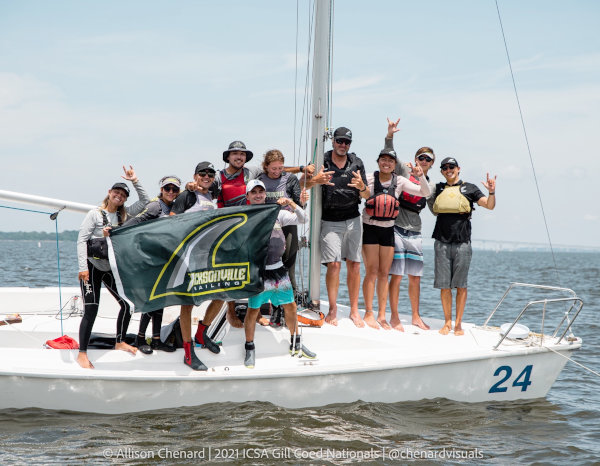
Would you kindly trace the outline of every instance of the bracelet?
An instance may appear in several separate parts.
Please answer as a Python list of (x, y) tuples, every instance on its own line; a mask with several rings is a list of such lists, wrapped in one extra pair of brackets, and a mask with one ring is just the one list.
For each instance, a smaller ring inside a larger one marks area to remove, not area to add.
[(495, 192), (490, 192), (489, 195), (495, 195)]
[(361, 190), (358, 192), (362, 192), (366, 191), (367, 187), (366, 186)]

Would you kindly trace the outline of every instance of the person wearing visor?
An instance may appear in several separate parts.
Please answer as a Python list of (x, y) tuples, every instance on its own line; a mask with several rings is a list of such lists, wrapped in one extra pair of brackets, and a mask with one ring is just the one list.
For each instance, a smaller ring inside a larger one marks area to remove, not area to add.
[[(256, 325), (255, 321), (263, 304), (270, 303), (274, 306), (283, 305), (286, 325), (291, 332), (290, 352), (292, 356), (300, 356), (310, 359), (316, 358), (316, 354), (307, 349), (303, 344), (298, 333), (297, 316), (297, 309), (292, 286), (287, 270), (283, 263), (282, 259), (286, 246), (285, 236), (282, 230), (284, 226), (306, 223), (308, 219), (304, 210), (291, 199), (286, 197), (281, 197), (276, 202), (282, 207), (275, 222), (268, 246), (264, 278), (264, 291), (248, 298), (248, 307), (246, 317), (244, 321), (245, 337), (245, 354), (244, 365), (249, 368), (255, 368), (255, 349), (254, 338)], [(267, 194), (264, 183), (259, 180), (253, 180), (248, 183), (246, 196), (250, 205), (265, 204)], [(290, 210), (283, 208), (288, 206)]]
[(117, 325), (115, 349), (136, 353), (137, 349), (125, 343), (124, 338), (131, 316), (129, 304), (119, 295), (106, 253), (106, 242), (104, 238), (108, 236), (111, 229), (124, 223), (128, 216), (134, 216), (141, 212), (150, 199), (138, 179), (132, 166), (127, 169), (123, 166), (124, 174), (121, 178), (132, 183), (138, 195), (138, 201), (128, 207), (124, 205), (130, 194), (127, 184), (120, 182), (113, 184), (104, 200), (98, 208), (90, 210), (81, 224), (77, 242), (77, 251), (79, 271), (78, 275), (84, 306), (84, 314), (80, 324), (79, 333), (79, 352), (76, 360), (81, 367), (90, 369), (94, 368), (87, 355), (87, 350), (93, 325), (98, 312), (101, 286), (103, 282), (110, 294), (118, 301), (120, 309), (117, 319)]
[(349, 152), (353, 134), (349, 128), (339, 127), (334, 132), (332, 145), (333, 149), (324, 154), (324, 162), (318, 174), (306, 181), (307, 189), (319, 183), (323, 190), (320, 243), (321, 253), (321, 262), (327, 267), (326, 284), (329, 302), (329, 311), (324, 321), (332, 325), (337, 325), (337, 302), (342, 261), (346, 261), (347, 275), (347, 283), (350, 305), (350, 318), (357, 327), (364, 327), (364, 322), (358, 311), (358, 300), (360, 289), (360, 275), (362, 224), (359, 208), (362, 199), (367, 199), (370, 195), (363, 161), (354, 153)]
[[(132, 226), (153, 219), (169, 216), (175, 200), (180, 193), (181, 181), (178, 177), (171, 175), (162, 178), (159, 182), (160, 194), (146, 205), (143, 211), (127, 221), (123, 226)], [(160, 338), (160, 331), (162, 323), (163, 313), (163, 309), (141, 314), (138, 333), (134, 344), (143, 354), (150, 354), (155, 350), (159, 350), (167, 352), (174, 352), (176, 349), (172, 346), (162, 342)], [(150, 346), (147, 344), (145, 334), (151, 319), (152, 321), (152, 338)]]
[(456, 288), (456, 316), (454, 330), (456, 336), (465, 335), (461, 325), (467, 298), (467, 280), (472, 255), (471, 242), (471, 216), (475, 204), (490, 210), (494, 210), (496, 203), (496, 175), (492, 179), (487, 172), (486, 181), (482, 183), (488, 191), (488, 196), (484, 195), (476, 185), (462, 181), (460, 177), (460, 167), (455, 157), (445, 157), (441, 163), (441, 173), (447, 181), (436, 185), (434, 193), (426, 202), (436, 217), (436, 222), (432, 236), (435, 240), (434, 246), (435, 256), (434, 287), (439, 289), (445, 322), (439, 333), (446, 335), (452, 331), (452, 289)]
[[(186, 189), (176, 200), (172, 210), (172, 214), (179, 214), (185, 212), (191, 212), (211, 210), (216, 208), (211, 191), (216, 175), (214, 165), (206, 160), (197, 164), (194, 174), (194, 182), (188, 185)], [(180, 314), (180, 324), (184, 349), (184, 363), (194, 370), (208, 371), (207, 366), (196, 356), (192, 339), (192, 313), (194, 305), (181, 305)], [(199, 321), (194, 340), (216, 354), (220, 352), (220, 347), (208, 337), (207, 332), (210, 325), (222, 307), (223, 301), (213, 300), (208, 306), (203, 319)]]
[[(393, 261), (390, 269), (389, 296), (391, 314), (390, 325), (395, 329), (403, 331), (403, 327), (399, 317), (399, 297), (401, 280), (404, 275), (408, 275), (408, 293), (412, 314), (412, 325), (428, 331), (429, 327), (420, 316), (420, 284), (424, 268), (422, 238), (422, 223), (420, 215), (426, 204), (426, 197), (403, 192), (399, 199), (400, 203), (398, 216), (395, 221), (395, 240)], [(434, 184), (429, 178), (428, 173), (435, 161), (434, 151), (429, 147), (421, 147), (415, 153), (414, 164), (422, 169), (425, 180), (419, 180), (412, 176), (409, 169), (405, 163), (396, 164), (395, 174), (407, 178), (414, 183), (419, 184), (423, 182), (429, 185), (431, 194), (434, 189)], [(393, 135), (399, 131), (398, 125), (401, 119), (394, 121), (388, 118), (388, 129), (385, 141), (385, 148), (393, 151)]]

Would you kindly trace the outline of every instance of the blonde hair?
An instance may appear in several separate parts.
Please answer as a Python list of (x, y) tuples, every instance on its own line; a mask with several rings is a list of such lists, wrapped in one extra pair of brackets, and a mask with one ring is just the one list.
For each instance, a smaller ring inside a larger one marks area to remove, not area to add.
[[(124, 204), (117, 208), (117, 212), (118, 212), (121, 220), (121, 224), (125, 222), (127, 218), (127, 213)], [(101, 208), (106, 209), (108, 206), (109, 195), (107, 195), (102, 202), (100, 206)]]
[(283, 163), (285, 162), (284, 155), (280, 150), (276, 149), (268, 150), (264, 155), (262, 165), (263, 171), (266, 172), (267, 168), (272, 162), (279, 161)]

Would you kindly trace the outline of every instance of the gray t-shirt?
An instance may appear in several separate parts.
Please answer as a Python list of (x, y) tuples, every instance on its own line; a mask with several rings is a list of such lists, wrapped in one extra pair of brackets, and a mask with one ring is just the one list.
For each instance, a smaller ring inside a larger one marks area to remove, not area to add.
[[(421, 232), (422, 226), (422, 222), (419, 213), (406, 209), (400, 206), (398, 216), (395, 221), (395, 225), (406, 230), (416, 232)], [(399, 160), (396, 165), (395, 174), (410, 179), (410, 173), (405, 163)], [(394, 150), (393, 139), (385, 138), (385, 149), (389, 149)], [(433, 182), (427, 178), (431, 193), (435, 191), (435, 186)]]

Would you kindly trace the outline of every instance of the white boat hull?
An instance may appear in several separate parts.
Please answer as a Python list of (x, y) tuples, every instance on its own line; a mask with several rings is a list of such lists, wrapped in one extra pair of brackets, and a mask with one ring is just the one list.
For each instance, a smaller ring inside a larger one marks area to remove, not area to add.
[[(259, 326), (256, 333), (256, 367), (248, 370), (243, 364), (243, 331), (232, 328), (223, 341), (221, 353), (217, 355), (196, 347), (196, 353), (209, 368), (208, 372), (195, 372), (183, 364), (183, 349), (174, 353), (132, 354), (113, 350), (88, 350), (89, 357), (95, 366), (94, 370), (80, 368), (76, 362), (77, 351), (45, 349), (44, 341), (60, 336), (60, 323), (53, 314), (28, 315), (25, 310), (37, 305), (36, 313), (58, 305), (57, 289), (2, 288), (0, 292), (4, 310), (21, 313), (24, 322), (0, 327), (0, 409), (36, 407), (50, 409), (105, 413), (134, 412), (220, 402), (264, 401), (293, 408), (359, 401), (394, 402), (439, 398), (468, 402), (503, 401), (544, 397), (567, 361), (554, 351), (566, 356), (581, 346), (580, 338), (555, 344), (556, 339), (544, 336), (544, 346), (535, 345), (536, 336), (523, 340), (507, 340), (496, 350), (492, 349), (500, 339), (499, 330), (465, 324), (465, 336), (440, 335), (441, 320), (426, 319), (432, 330), (424, 331), (410, 325), (403, 319), (406, 332), (356, 328), (343, 314), (337, 327), (325, 324), (322, 328), (303, 328), (304, 343), (319, 355), (316, 362), (288, 356), (289, 331)], [(114, 299), (103, 296), (103, 306), (93, 331), (114, 332)], [(65, 333), (76, 338), (80, 317), (71, 317), (62, 321)], [(74, 288), (63, 290), (64, 302), (79, 291)], [(130, 333), (137, 332), (137, 315), (130, 326)], [(166, 309), (166, 315), (176, 315), (177, 309)]]

